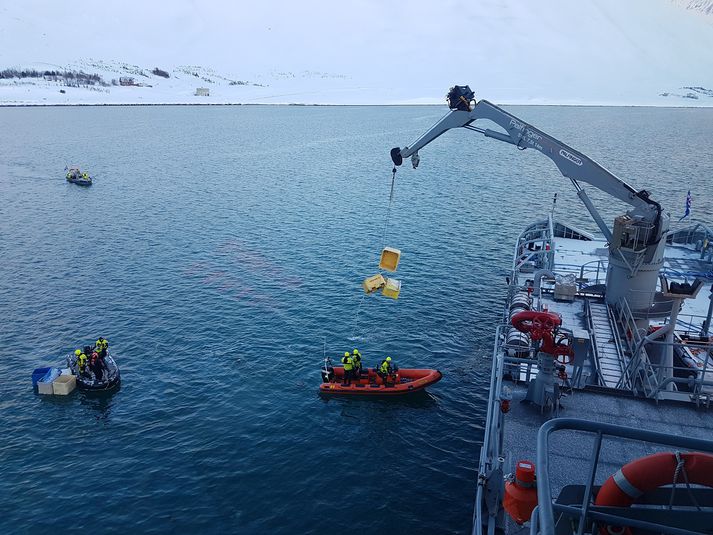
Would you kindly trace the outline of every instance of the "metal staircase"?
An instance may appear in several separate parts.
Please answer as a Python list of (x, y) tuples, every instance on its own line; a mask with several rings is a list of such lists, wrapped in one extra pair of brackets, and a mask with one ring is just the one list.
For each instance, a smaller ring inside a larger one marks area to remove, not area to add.
[(587, 300), (588, 310), (595, 338), (597, 364), (604, 386), (611, 388), (617, 388), (623, 379), (622, 360), (622, 352), (613, 328), (609, 308), (605, 303)]
[[(620, 341), (620, 347), (623, 348), (622, 354), (626, 354), (627, 360), (623, 377), (628, 380), (628, 386), (635, 393), (640, 392), (648, 398), (656, 391), (656, 384), (655, 373), (649, 360), (641, 333), (637, 328), (633, 315), (626, 300), (622, 298), (614, 309), (610, 308), (613, 324), (617, 327), (616, 334)], [(626, 386), (622, 381), (622, 386)]]

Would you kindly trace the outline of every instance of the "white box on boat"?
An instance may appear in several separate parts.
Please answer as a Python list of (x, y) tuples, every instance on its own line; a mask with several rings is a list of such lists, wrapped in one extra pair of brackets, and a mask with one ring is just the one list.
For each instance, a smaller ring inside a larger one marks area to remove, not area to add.
[(51, 395), (54, 393), (53, 388), (53, 383), (51, 382), (47, 382), (39, 381), (37, 384), (38, 393), (41, 394), (47, 395)]
[(52, 384), (53, 390), (54, 395), (67, 395), (71, 393), (76, 387), (76, 376), (72, 375), (61, 375), (56, 378)]

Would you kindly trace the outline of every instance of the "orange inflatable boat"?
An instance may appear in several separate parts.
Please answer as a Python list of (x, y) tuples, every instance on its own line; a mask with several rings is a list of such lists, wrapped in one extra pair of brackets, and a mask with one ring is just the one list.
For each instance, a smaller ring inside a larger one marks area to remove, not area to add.
[(344, 371), (343, 367), (334, 367), (322, 368), (322, 378), (323, 382), (320, 386), (320, 394), (375, 396), (393, 396), (410, 394), (421, 391), (440, 380), (443, 374), (439, 371), (432, 369), (400, 369), (389, 377), (386, 385), (374, 368), (363, 369), (360, 378), (351, 380), (351, 385), (343, 385)]

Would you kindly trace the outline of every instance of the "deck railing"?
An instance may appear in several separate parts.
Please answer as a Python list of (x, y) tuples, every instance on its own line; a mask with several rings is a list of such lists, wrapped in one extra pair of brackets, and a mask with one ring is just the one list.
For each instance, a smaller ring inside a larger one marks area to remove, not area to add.
[(682, 244), (686, 245), (695, 243), (706, 239), (713, 240), (713, 231), (704, 224), (699, 223), (674, 231), (669, 231), (666, 237), (667, 244)]
[[(576, 534), (582, 535), (592, 522), (597, 522), (601, 525), (622, 526), (659, 533), (666, 533), (676, 535), (694, 535), (696, 532), (650, 521), (644, 514), (640, 518), (615, 512), (612, 508), (600, 509), (592, 505), (593, 489), (604, 438), (615, 437), (694, 451), (713, 452), (713, 441), (677, 435), (673, 435), (586, 420), (567, 418), (556, 418), (545, 423), (539, 430), (537, 440), (537, 462), (536, 466), (538, 506), (533, 513), (530, 533), (550, 535), (556, 533), (555, 513), (578, 522)], [(549, 461), (550, 437), (553, 433), (564, 430), (594, 434), (595, 438), (584, 495), (580, 505), (567, 505), (554, 503), (549, 475), (550, 471)], [(690, 526), (696, 521), (713, 525), (713, 513), (708, 512), (693, 511), (689, 509), (686, 513), (685, 525)]]
[[(580, 266), (579, 279), (582, 282), (585, 278), (589, 279), (590, 275), (594, 275), (594, 284), (600, 284), (606, 281), (607, 267), (607, 262), (600, 259), (598, 259), (586, 263)], [(604, 278), (600, 279), (600, 274)], [(589, 280), (587, 285), (591, 285)], [(595, 267), (589, 267), (593, 265)]]
[[(482, 535), (484, 526), (487, 526), (487, 533), (494, 533), (497, 520), (497, 515), (502, 497), (499, 493), (503, 475), (502, 441), (503, 437), (503, 414), (499, 407), (502, 391), (502, 382), (504, 367), (504, 358), (500, 346), (502, 337), (506, 330), (507, 325), (499, 325), (496, 330), (495, 342), (493, 350), (489, 396), (488, 400), (484, 439), (481, 447), (472, 532), (477, 535)], [(483, 510), (486, 502), (486, 493), (490, 508), (487, 512)], [(493, 485), (497, 486), (494, 490)]]

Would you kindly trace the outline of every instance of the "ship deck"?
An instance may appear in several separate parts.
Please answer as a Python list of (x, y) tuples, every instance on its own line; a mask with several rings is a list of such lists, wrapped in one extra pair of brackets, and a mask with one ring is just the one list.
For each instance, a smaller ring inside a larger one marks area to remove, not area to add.
[[(623, 395), (614, 395), (610, 392), (595, 392), (583, 390), (577, 390), (563, 396), (559, 416), (577, 418), (676, 435), (682, 435), (709, 440), (713, 433), (713, 413), (709, 410), (678, 402), (660, 402)], [(505, 381), (503, 384), (511, 389), (513, 397), (510, 412), (505, 415), (504, 432), (505, 455), (504, 473), (514, 473), (516, 463), (521, 460), (535, 461), (535, 454), (538, 432), (541, 426), (552, 417), (549, 413), (543, 414), (538, 407), (523, 402), (527, 389), (526, 383)], [(550, 461), (550, 480), (553, 497), (557, 497), (565, 485), (575, 484), (586, 485), (593, 455), (594, 435), (560, 430), (551, 440)], [(594, 485), (601, 485), (623, 465), (637, 458), (661, 451), (670, 451), (669, 447), (662, 447), (630, 440), (611, 438), (603, 441)], [(529, 533), (529, 528), (521, 528), (505, 515), (508, 523), (505, 533)]]
[[(587, 331), (593, 340), (590, 360), (582, 368), (582, 378), (570, 389), (566, 381), (557, 380), (561, 395), (558, 408), (543, 408), (525, 401), (529, 380), (538, 373), (534, 359), (521, 359), (517, 365), (505, 354), (507, 350), (502, 340), (496, 344), (495, 358), (504, 359), (509, 373), (501, 380), (500, 389), (507, 389), (512, 396), (509, 412), (502, 417), (502, 437), (503, 473), (514, 473), (517, 462), (523, 460), (536, 461), (538, 431), (543, 424), (555, 417), (574, 418), (669, 434), (710, 440), (713, 435), (713, 387), (703, 385), (696, 398), (684, 390), (648, 398), (638, 396), (625, 375), (628, 357), (623, 339), (627, 329), (613, 309), (607, 306), (602, 295), (585, 289), (605, 285), (608, 251), (604, 240), (560, 238), (554, 240), (554, 275), (574, 275), (578, 285), (577, 296), (571, 302), (553, 299), (555, 281), (543, 279), (540, 295), (533, 298), (532, 309), (554, 311), (561, 316), (563, 328), (573, 331)], [(713, 295), (713, 255), (700, 253), (700, 243), (691, 242), (682, 244), (673, 243), (667, 247), (663, 273), (669, 281), (690, 282), (697, 277), (706, 282), (695, 299), (685, 299), (675, 330), (678, 336), (699, 335)], [(593, 434), (571, 431), (559, 431), (550, 439), (549, 474), (552, 495), (555, 499), (566, 485), (586, 485), (594, 456), (595, 438)], [(594, 484), (599, 486), (627, 462), (660, 451), (671, 451), (670, 447), (609, 437), (602, 444)], [(713, 381), (713, 363), (706, 358), (707, 351), (694, 346), (693, 351), (681, 346), (708, 381)], [(529, 533), (529, 527), (520, 527), (505, 514), (505, 533)], [(533, 277), (533, 268), (515, 273), (517, 284), (521, 285)], [(652, 325), (665, 324), (665, 318), (651, 320)], [(568, 378), (572, 378), (573, 366), (567, 366)], [(495, 402), (490, 410), (498, 410)]]

